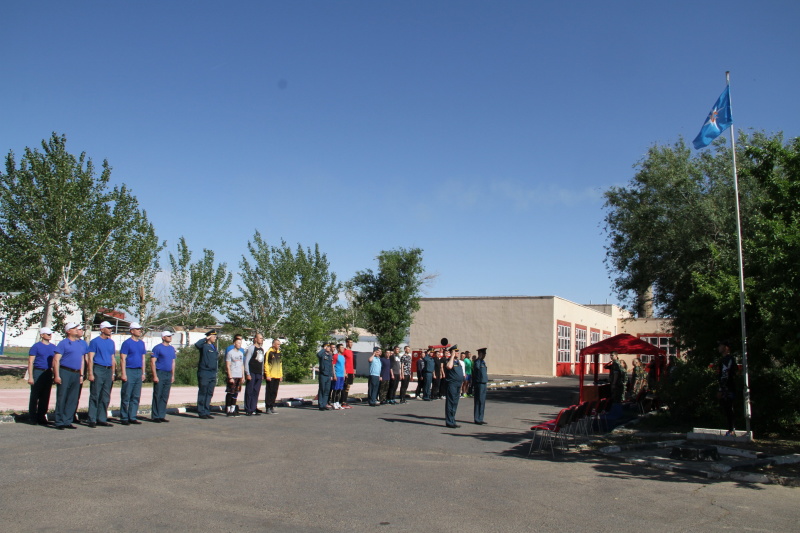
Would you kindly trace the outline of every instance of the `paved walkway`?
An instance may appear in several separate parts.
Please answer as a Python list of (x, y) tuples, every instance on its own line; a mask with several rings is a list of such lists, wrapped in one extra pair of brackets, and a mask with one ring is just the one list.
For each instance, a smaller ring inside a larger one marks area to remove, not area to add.
[[(0, 411), (27, 412), (30, 395), (30, 389), (24, 388), (20, 389), (0, 389)], [(282, 383), (279, 388), (278, 398), (281, 402), (296, 398), (312, 398), (317, 394), (318, 384), (286, 384)], [(168, 405), (195, 405), (197, 398), (197, 386), (172, 386)], [(140, 409), (145, 408), (149, 409), (152, 399), (152, 384), (146, 382), (142, 388)], [(120, 382), (115, 382), (111, 392), (109, 410), (115, 410), (119, 408), (121, 386)], [(89, 386), (87, 382), (83, 388), (79, 402), (79, 409), (88, 409), (89, 395)], [(215, 387), (212, 403), (225, 402), (225, 387)], [(350, 394), (367, 394), (367, 383), (354, 383), (350, 390)], [(56, 400), (56, 389), (54, 385), (50, 400), (50, 409), (54, 409)], [(239, 404), (244, 400), (244, 389), (239, 395)], [(263, 403), (264, 388), (262, 384), (261, 398)]]

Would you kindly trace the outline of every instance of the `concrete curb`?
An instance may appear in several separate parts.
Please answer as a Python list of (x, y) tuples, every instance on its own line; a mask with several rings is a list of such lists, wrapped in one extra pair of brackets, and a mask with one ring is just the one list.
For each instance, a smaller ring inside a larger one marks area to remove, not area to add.
[[(686, 442), (682, 440), (615, 446), (608, 446), (595, 451), (596, 454), (625, 463), (641, 466), (646, 466), (660, 470), (701, 477), (708, 479), (728, 479), (741, 482), (769, 484), (778, 484), (786, 486), (800, 487), (800, 477), (781, 476), (740, 471), (745, 468), (781, 464), (788, 464), (800, 462), (800, 454), (794, 454), (782, 456), (767, 457), (763, 454), (723, 447), (720, 453), (753, 459), (733, 466), (715, 463), (702, 463), (712, 471), (674, 464), (663, 459), (647, 458), (630, 458), (621, 453), (625, 451), (666, 448)], [(734, 453), (727, 452), (734, 449)]]

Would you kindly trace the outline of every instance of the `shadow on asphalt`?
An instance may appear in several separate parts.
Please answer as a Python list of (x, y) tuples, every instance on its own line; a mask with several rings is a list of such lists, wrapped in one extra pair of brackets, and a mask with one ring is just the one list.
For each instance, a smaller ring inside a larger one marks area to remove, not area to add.
[[(400, 423), (420, 425), (437, 426), (445, 427), (442, 417), (424, 417), (409, 415), (399, 415), (405, 418), (398, 418), (380, 417), (379, 420), (392, 423)], [(425, 421), (421, 419), (429, 419), (436, 422)], [(410, 420), (410, 418), (416, 418), (419, 420)]]

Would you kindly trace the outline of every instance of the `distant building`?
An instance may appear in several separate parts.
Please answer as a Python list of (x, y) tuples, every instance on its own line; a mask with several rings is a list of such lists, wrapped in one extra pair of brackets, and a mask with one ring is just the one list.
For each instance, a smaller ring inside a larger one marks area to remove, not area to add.
[(478, 348), (489, 347), (487, 359), (492, 374), (530, 376), (560, 376), (578, 374), (578, 354), (582, 348), (619, 333), (629, 333), (668, 350), (672, 354), (676, 354), (670, 331), (671, 323), (668, 319), (636, 319), (627, 311), (615, 305), (581, 305), (556, 296), (521, 297), (472, 297), (422, 298), (410, 330), (410, 345), (415, 349), (438, 344), (444, 336), (461, 349), (475, 353)]

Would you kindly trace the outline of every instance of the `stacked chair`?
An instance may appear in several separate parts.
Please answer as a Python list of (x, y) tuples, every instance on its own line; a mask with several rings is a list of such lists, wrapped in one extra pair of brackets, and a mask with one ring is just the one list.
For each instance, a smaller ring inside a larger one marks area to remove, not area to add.
[[(578, 436), (587, 437), (594, 433), (595, 427), (600, 431), (607, 431), (608, 424), (607, 416), (611, 403), (611, 398), (604, 398), (599, 400), (587, 401), (562, 409), (554, 419), (530, 427), (534, 432), (528, 455), (532, 453), (534, 446), (538, 440), (537, 452), (549, 446), (553, 457), (555, 456), (555, 448), (560, 440), (562, 448), (569, 450), (571, 438), (574, 443)], [(605, 426), (605, 430), (601, 429), (601, 425)]]

